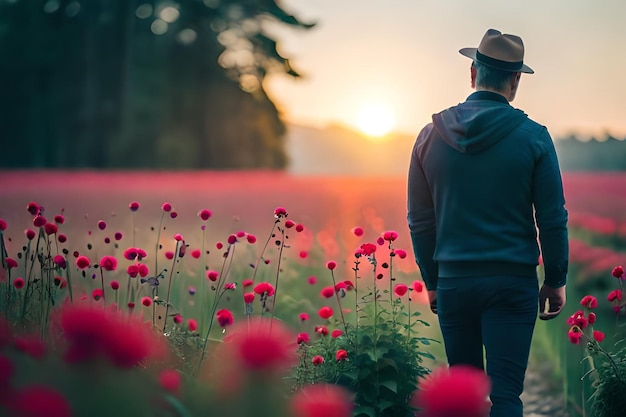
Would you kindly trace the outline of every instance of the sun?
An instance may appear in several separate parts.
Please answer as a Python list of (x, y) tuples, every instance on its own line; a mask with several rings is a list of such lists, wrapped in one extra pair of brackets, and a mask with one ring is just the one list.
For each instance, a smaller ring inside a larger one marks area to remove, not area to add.
[(359, 130), (360, 130), (367, 135), (374, 138), (379, 138), (391, 132), (395, 126), (395, 118), (391, 107), (384, 104), (369, 104), (362, 107), (357, 113), (355, 123)]

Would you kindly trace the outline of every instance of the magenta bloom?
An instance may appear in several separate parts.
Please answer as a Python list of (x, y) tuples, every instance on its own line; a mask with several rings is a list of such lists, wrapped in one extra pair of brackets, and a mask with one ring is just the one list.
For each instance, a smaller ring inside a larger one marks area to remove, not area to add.
[(100, 263), (100, 267), (105, 270), (110, 271), (115, 271), (117, 268), (117, 260), (115, 257), (111, 256), (105, 256), (101, 258)]
[(360, 246), (361, 251), (360, 253), (365, 256), (369, 256), (373, 255), (376, 251), (376, 245), (375, 245), (371, 243), (365, 243)]
[(344, 334), (344, 332), (342, 330), (338, 329), (333, 329), (331, 333), (332, 338), (337, 338)]
[(152, 301), (153, 301), (151, 297), (145, 296), (141, 298), (141, 301), (142, 305), (148, 307), (152, 305)]
[(196, 259), (200, 258), (201, 254), (201, 251), (197, 249), (195, 249), (191, 251), (191, 256)]
[(423, 283), (417, 280), (413, 282), (412, 286), (414, 291), (418, 292), (418, 293), (423, 291), (424, 287)]
[(164, 252), (165, 259), (171, 260), (173, 259), (175, 255), (174, 251), (168, 251)]
[(308, 333), (304, 332), (297, 334), (297, 338), (296, 340), (298, 345), (307, 343), (310, 341), (310, 337)]
[(307, 282), (311, 285), (313, 285), (317, 283), (317, 278), (314, 276), (310, 276), (307, 278)]
[(297, 224), (295, 227), (296, 232), (298, 232), (298, 233), (303, 231), (304, 230), (304, 226), (301, 224)]
[(232, 234), (228, 236), (227, 241), (231, 245), (236, 243), (237, 241), (237, 236), (234, 234)]
[(248, 243), (252, 244), (256, 243), (257, 239), (255, 235), (249, 234), (248, 235), (247, 233), (246, 238), (248, 242)]
[(179, 393), (182, 379), (181, 375), (179, 371), (175, 369), (163, 369), (158, 375), (158, 379), (159, 383), (164, 390), (174, 394)]
[(593, 309), (597, 307), (598, 306), (598, 302), (596, 297), (590, 295), (586, 295), (581, 299), (580, 304), (585, 307), (589, 309)]
[(115, 232), (114, 237), (115, 240), (118, 241), (122, 239), (123, 237), (123, 233), (121, 232)]
[(175, 234), (174, 237), (175, 240), (178, 241), (182, 241), (184, 240), (182, 235), (180, 234)]
[(617, 289), (612, 291), (608, 294), (607, 299), (609, 302), (618, 301), (620, 301), (622, 298), (622, 291), (619, 289)]
[(5, 261), (8, 269), (16, 268), (18, 265), (17, 261), (15, 259), (8, 257), (4, 259), (6, 260)]
[(197, 330), (198, 324), (197, 326), (197, 321), (194, 319), (190, 318), (189, 320), (188, 318), (188, 327), (191, 332), (195, 332)]
[(274, 212), (274, 215), (276, 218), (287, 217), (288, 214), (285, 208), (281, 207), (277, 207)]
[(102, 288), (97, 288), (92, 291), (92, 299), (96, 301), (100, 300), (104, 295)]
[(79, 256), (78, 256), (75, 262), (76, 266), (80, 269), (83, 270), (87, 268), (91, 265), (91, 262), (87, 256), (81, 255)]
[(594, 330), (593, 332), (593, 336), (596, 341), (600, 343), (601, 342), (604, 340), (605, 336), (606, 335), (602, 332), (598, 330)]
[(356, 236), (359, 237), (363, 236), (364, 232), (364, 231), (362, 227), (355, 227), (352, 229), (352, 233)]
[(36, 203), (34, 202), (30, 202), (27, 206), (27, 211), (33, 215), (34, 216), (38, 215), (41, 211), (41, 207)]
[(118, 290), (120, 286), (119, 282), (116, 280), (112, 280), (110, 283), (110, 287), (114, 290)]
[(207, 272), (206, 270), (206, 275), (209, 280), (214, 282), (218, 280), (219, 274), (217, 271), (212, 270), (208, 270)]
[(395, 249), (394, 253), (401, 259), (402, 259), (406, 258), (407, 254), (407, 252), (405, 250), (401, 249)]
[(257, 294), (261, 295), (266, 294), (267, 296), (271, 296), (274, 295), (275, 291), (274, 287), (270, 284), (266, 282), (261, 282), (255, 286), (253, 291)]
[(617, 266), (613, 268), (612, 272), (612, 276), (619, 279), (623, 279), (624, 277), (624, 268), (621, 266)]
[(252, 279), (244, 279), (241, 284), (243, 288), (244, 287), (245, 288), (249, 286), (252, 286), (254, 283)]
[(307, 313), (303, 312), (301, 313), (300, 313), (299, 317), (300, 321), (305, 321), (309, 320), (309, 315)]
[(245, 293), (243, 296), (245, 304), (250, 304), (254, 301), (255, 297), (255, 295), (256, 294), (248, 292), (250, 293)]
[(573, 344), (579, 344), (581, 339), (583, 335), (582, 331), (578, 326), (574, 326), (568, 331), (568, 335), (569, 341)]
[(173, 320), (175, 324), (179, 324), (183, 322), (183, 316), (179, 314), (175, 314), (173, 317)]
[(326, 319), (330, 318), (333, 314), (334, 313), (332, 308), (328, 306), (322, 306), (318, 311), (319, 316), (324, 319)]
[(56, 224), (48, 222), (44, 225), (44, 229), (45, 233), (49, 236), (58, 232), (58, 228)]
[(58, 214), (54, 216), (54, 222), (58, 224), (63, 224), (65, 220), (64, 216), (60, 214)]
[(221, 309), (216, 312), (216, 317), (218, 322), (221, 327), (226, 327), (233, 324), (234, 320), (234, 317), (232, 313), (227, 309)]
[(62, 233), (57, 235), (57, 238), (60, 243), (65, 243), (67, 240), (67, 235), (66, 235)]
[(100, 219), (97, 223), (97, 226), (99, 230), (105, 230), (107, 226), (107, 223), (105, 221), (101, 220)]
[(328, 287), (326, 287), (321, 290), (321, 296), (325, 298), (330, 298), (334, 296), (335, 294), (335, 288), (332, 286)]
[(36, 233), (34, 230), (30, 229), (26, 229), (24, 232), (26, 237), (28, 240), (32, 240), (35, 238), (36, 234)]
[(342, 349), (338, 349), (336, 353), (336, 361), (342, 361), (347, 359), (348, 358), (348, 354), (346, 350)]
[(134, 201), (129, 204), (129, 208), (132, 212), (136, 212), (140, 207), (140, 203)]
[(61, 255), (55, 255), (53, 258), (53, 262), (60, 268), (65, 269), (67, 265), (65, 257)]
[(37, 215), (33, 220), (33, 225), (38, 228), (41, 227), (42, 227), (47, 223), (47, 219), (42, 215)]
[(395, 231), (385, 231), (382, 236), (385, 241), (389, 241), (390, 242), (395, 241), (398, 237), (398, 233)]
[(323, 356), (319, 355), (314, 355), (312, 359), (312, 363), (315, 365), (320, 365), (324, 363), (324, 359)]
[(401, 284), (396, 284), (394, 288), (394, 292), (396, 296), (400, 297), (404, 296), (407, 292), (408, 290), (408, 286), (400, 283)]
[(24, 279), (20, 277), (17, 277), (13, 282), (13, 284), (16, 289), (20, 289), (24, 287), (25, 283)]
[(291, 219), (285, 221), (285, 227), (289, 229), (290, 228), (294, 227), (295, 225), (295, 221), (294, 223)]
[(337, 263), (336, 262), (331, 260), (332, 261), (328, 261), (326, 265), (327, 269), (332, 270), (336, 269), (337, 265)]
[(9, 415), (19, 416), (46, 417), (72, 417), (72, 410), (68, 402), (62, 394), (54, 389), (44, 385), (30, 385), (21, 388), (13, 392), (7, 400), (6, 407)]
[(198, 215), (203, 221), (207, 221), (212, 215), (212, 213), (210, 210), (206, 209), (202, 209), (198, 214)]
[(0, 231), (5, 231), (7, 228), (7, 224), (5, 220), (1, 218), (0, 219)]
[(170, 203), (166, 202), (162, 204), (162, 207), (161, 207), (164, 212), (170, 212), (172, 209), (172, 205)]

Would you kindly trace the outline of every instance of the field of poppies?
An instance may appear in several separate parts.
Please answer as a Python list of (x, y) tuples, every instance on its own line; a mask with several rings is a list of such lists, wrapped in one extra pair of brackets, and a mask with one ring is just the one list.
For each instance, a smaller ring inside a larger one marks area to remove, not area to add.
[[(298, 177), (276, 172), (23, 172), (0, 172), (0, 237), (3, 262), (0, 272), (0, 313), (6, 319), (0, 330), (0, 389), (0, 410), (14, 411), (31, 405), (34, 397), (42, 398), (46, 415), (131, 415), (147, 407), (157, 415), (195, 415), (199, 412), (217, 412), (244, 416), (262, 409), (273, 415), (328, 416), (323, 405), (346, 412), (332, 415), (413, 415), (419, 380), (444, 360), (434, 319), (427, 311), (419, 275), (412, 256), (406, 221), (406, 179), (394, 177)], [(564, 174), (571, 233), (572, 290), (585, 292), (598, 286), (615, 265), (626, 262), (626, 211), (626, 174)], [(437, 396), (425, 395), (421, 392), (422, 407)], [(311, 383), (321, 390), (316, 394), (306, 393)], [(125, 373), (138, 365), (146, 372)], [(415, 366), (398, 371), (407, 360)], [(480, 409), (483, 403), (464, 405)], [(558, 344), (553, 356), (562, 354)], [(382, 373), (381, 360), (389, 366)]]

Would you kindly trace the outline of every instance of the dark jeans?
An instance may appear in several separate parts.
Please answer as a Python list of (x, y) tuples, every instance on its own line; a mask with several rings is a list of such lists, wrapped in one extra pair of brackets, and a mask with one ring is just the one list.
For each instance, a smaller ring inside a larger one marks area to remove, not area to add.
[(538, 277), (491, 276), (478, 277), (439, 278), (437, 290), (438, 317), (443, 337), (448, 362), (451, 366), (457, 364), (468, 364), (484, 370), (483, 351), (484, 346), (486, 362), (486, 371), (491, 380), (492, 388), (490, 398), (493, 403), (489, 417), (523, 417), (523, 406), (519, 397), (522, 393), (533, 331), (538, 311)]

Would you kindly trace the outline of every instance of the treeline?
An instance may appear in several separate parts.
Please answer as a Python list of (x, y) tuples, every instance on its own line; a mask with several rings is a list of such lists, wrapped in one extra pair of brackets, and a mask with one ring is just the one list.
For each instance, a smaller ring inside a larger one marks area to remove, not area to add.
[(626, 170), (626, 138), (617, 138), (607, 134), (605, 137), (597, 139), (593, 137), (586, 140), (582, 140), (574, 136), (555, 140), (555, 145), (562, 170), (567, 171), (622, 171)]
[(271, 25), (312, 28), (279, 6), (275, 0), (140, 0), (79, 1), (75, 0), (0, 0), (0, 141), (0, 168), (166, 168), (213, 169), (284, 168), (288, 161), (283, 141), (285, 130), (278, 111), (263, 89), (263, 80), (269, 72), (281, 72), (295, 77), (299, 75), (277, 48), (277, 41), (268, 31)]

